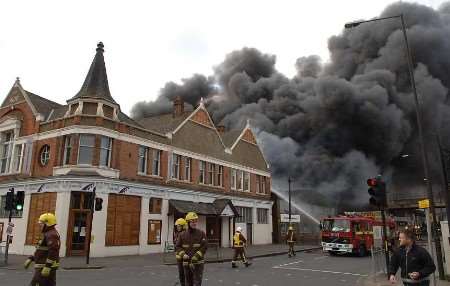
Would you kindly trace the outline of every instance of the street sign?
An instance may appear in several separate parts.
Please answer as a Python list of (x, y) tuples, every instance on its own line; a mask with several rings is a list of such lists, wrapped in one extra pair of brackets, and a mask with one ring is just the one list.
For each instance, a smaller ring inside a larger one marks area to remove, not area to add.
[[(297, 215), (291, 214), (291, 222), (296, 223), (300, 223), (300, 215)], [(289, 222), (289, 214), (280, 214), (280, 221), (283, 222)]]
[(424, 209), (429, 208), (429, 200), (427, 199), (423, 200), (418, 201), (419, 207), (420, 209)]

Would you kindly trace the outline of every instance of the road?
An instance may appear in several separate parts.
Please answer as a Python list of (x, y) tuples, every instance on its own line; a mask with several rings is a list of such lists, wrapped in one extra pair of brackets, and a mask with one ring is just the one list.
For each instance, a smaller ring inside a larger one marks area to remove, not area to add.
[[(203, 286), (230, 285), (261, 286), (272, 286), (276, 285), (285, 286), (323, 286), (327, 285), (340, 286), (346, 286), (361, 285), (361, 281), (370, 273), (370, 257), (363, 258), (347, 256), (332, 257), (319, 251), (307, 253), (298, 253), (296, 257), (278, 256), (255, 259), (250, 267), (246, 268), (241, 265), (236, 269), (232, 269), (230, 263), (207, 264), (205, 273)], [(113, 267), (96, 270), (59, 270), (58, 275), (58, 285), (71, 286), (79, 285), (94, 286), (120, 286), (125, 285), (144, 286), (169, 286), (176, 285), (176, 276), (177, 270), (175, 266), (165, 266), (161, 265), (124, 267)], [(32, 272), (26, 271), (0, 269), (0, 277), (1, 285), (28, 285)]]

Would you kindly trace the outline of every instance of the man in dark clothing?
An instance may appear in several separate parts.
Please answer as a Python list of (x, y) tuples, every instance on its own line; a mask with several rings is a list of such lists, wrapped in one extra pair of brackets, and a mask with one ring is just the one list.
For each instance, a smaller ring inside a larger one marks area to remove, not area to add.
[(390, 280), (392, 284), (396, 283), (395, 275), (400, 267), (401, 269), (401, 278), (405, 286), (429, 286), (429, 277), (436, 269), (432, 258), (426, 250), (415, 243), (415, 236), (413, 230), (404, 230), (399, 234), (400, 248), (392, 255), (389, 270)]
[[(174, 235), (173, 240), (175, 245), (176, 245), (179, 238), (183, 231), (185, 231), (187, 223), (186, 222), (184, 218), (180, 218), (176, 220), (175, 224)], [(176, 253), (176, 258), (178, 267), (180, 286), (185, 286), (185, 279), (183, 263), (183, 257), (177, 254)]]
[(288, 255), (289, 257), (296, 256), (295, 249), (294, 251), (294, 246), (296, 242), (296, 235), (292, 226), (289, 226), (288, 232), (286, 236), (287, 244), (288, 242), (289, 248)]
[(176, 244), (176, 251), (178, 256), (182, 257), (184, 269), (185, 281), (185, 286), (201, 286), (204, 267), (204, 259), (207, 247), (206, 233), (197, 228), (198, 217), (196, 213), (191, 212), (186, 215), (186, 220), (188, 225), (188, 229), (180, 234)]
[(39, 222), (42, 226), (42, 231), (43, 237), (38, 243), (34, 255), (29, 257), (24, 264), (25, 270), (35, 261), (35, 271), (30, 286), (56, 286), (56, 271), (59, 266), (59, 261), (60, 239), (59, 234), (55, 228), (56, 222), (56, 218), (54, 214), (46, 213), (39, 216)]

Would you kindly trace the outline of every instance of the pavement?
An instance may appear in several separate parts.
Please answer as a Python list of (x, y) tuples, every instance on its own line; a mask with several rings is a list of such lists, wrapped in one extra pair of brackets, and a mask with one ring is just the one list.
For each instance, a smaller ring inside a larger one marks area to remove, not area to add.
[[(293, 258), (283, 255), (260, 257), (252, 259), (253, 264), (247, 268), (240, 264), (238, 268), (232, 269), (230, 263), (213, 263), (205, 265), (205, 269), (202, 286), (233, 286), (237, 285), (248, 286), (299, 286), (361, 286), (369, 277), (371, 261), (369, 257), (360, 258), (351, 255), (339, 256), (331, 256), (318, 250), (299, 252)], [(59, 270), (57, 275), (58, 285), (71, 286), (87, 285), (92, 286), (120, 286), (124, 285), (143, 286), (172, 286), (177, 285), (177, 267), (172, 265), (154, 264), (148, 261), (142, 260), (143, 264), (138, 265), (133, 258), (129, 263), (109, 265), (102, 269), (89, 270), (85, 269), (75, 270), (69, 270), (63, 269)], [(26, 285), (31, 280), (32, 270), (0, 269), (0, 280), (2, 284), (11, 286)]]
[[(384, 274), (379, 274), (381, 275), (373, 276), (374, 275), (368, 276), (365, 280), (363, 285), (366, 286), (398, 286), (403, 285), (400, 280), (399, 276), (397, 274), (397, 283), (395, 284), (390, 283), (387, 279), (387, 276)], [(448, 281), (439, 280), (437, 276), (436, 278), (436, 285), (434, 286), (450, 286), (450, 282)]]
[[(67, 257), (61, 258), (60, 264), (62, 269), (70, 270), (89, 269), (110, 268), (119, 267), (124, 265), (131, 266), (140, 266), (145, 265), (149, 266), (172, 265), (176, 265), (175, 254), (173, 253), (162, 253), (134, 256), (122, 256), (95, 258), (90, 258), (90, 264), (87, 266), (85, 257)], [(247, 247), (247, 256), (251, 258), (266, 257), (287, 254), (288, 248), (286, 244), (271, 244), (269, 245), (254, 245)], [(210, 247), (205, 258), (207, 263), (218, 263), (231, 261), (233, 254), (232, 248), (223, 248), (215, 249)], [(23, 269), (23, 263), (28, 256), (16, 255), (9, 255), (9, 262), (7, 266), (0, 263), (0, 269), (5, 268), (11, 270), (19, 270)], [(312, 244), (302, 244), (295, 247), (297, 252), (320, 249), (320, 246)]]

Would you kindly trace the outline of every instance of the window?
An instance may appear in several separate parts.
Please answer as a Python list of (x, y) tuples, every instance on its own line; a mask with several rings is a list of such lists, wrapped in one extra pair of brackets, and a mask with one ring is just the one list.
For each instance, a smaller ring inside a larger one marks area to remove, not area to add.
[(253, 222), (252, 217), (252, 208), (246, 207), (236, 207), (237, 211), (238, 211), (240, 216), (236, 218), (236, 223), (251, 223)]
[(237, 173), (236, 178), (236, 189), (238, 190), (242, 190), (243, 184), (243, 171), (239, 170), (237, 170), (236, 175)]
[(160, 220), (149, 220), (148, 223), (148, 244), (161, 244), (161, 237), (162, 221)]
[(12, 149), (12, 145), (14, 137), (14, 135), (13, 131), (9, 131), (2, 135), (2, 149), (0, 161), (1, 164), (0, 173), (8, 173), (9, 171), (10, 162)]
[(236, 181), (237, 171), (235, 169), (231, 169), (231, 189), (235, 190), (236, 188)]
[(16, 145), (15, 148), (14, 165), (14, 170), (15, 172), (19, 172), (21, 171), (22, 157), (23, 156), (22, 151), (22, 145)]
[(257, 220), (258, 224), (268, 224), (268, 209), (257, 208)]
[[(5, 210), (6, 202), (6, 195), (4, 195), (0, 197), (0, 218), (8, 218), (9, 216), (9, 211), (7, 211)], [(12, 212), (12, 217), (19, 218), (21, 218), (23, 213), (23, 210), (19, 210), (13, 209)]]
[(153, 154), (152, 169), (152, 175), (156, 176), (160, 176), (160, 169), (161, 155), (162, 151), (160, 150), (153, 150)]
[(250, 191), (250, 173), (248, 172), (244, 172), (244, 191)]
[(80, 134), (79, 145), (78, 164), (85, 164), (92, 165), (93, 153), (94, 148), (95, 144), (95, 139), (94, 135), (90, 135), (82, 134), (81, 136)]
[(145, 174), (147, 174), (147, 167), (148, 151), (148, 147), (143, 146), (139, 146), (138, 157), (138, 173)]
[(102, 136), (101, 138), (100, 153), (100, 160), (99, 165), (102, 166), (110, 167), (111, 155), (111, 146), (112, 140), (111, 138)]
[(40, 162), (42, 166), (46, 166), (48, 164), (50, 157), (50, 146), (46, 144), (41, 148), (40, 155)]
[(105, 246), (116, 246), (139, 245), (140, 224), (141, 208), (141, 197), (128, 195), (109, 194), (108, 200), (107, 215), (106, 227)]
[(215, 168), (215, 164), (209, 163), (208, 164), (208, 184), (213, 185), (214, 183), (214, 176)]
[(200, 161), (200, 165), (199, 180), (200, 183), (205, 184), (206, 182), (205, 183), (206, 173), (206, 162), (204, 161)]
[(149, 214), (161, 214), (162, 204), (162, 199), (160, 198), (150, 198), (149, 203)]
[(218, 165), (217, 168), (216, 178), (215, 182), (216, 186), (218, 186), (222, 187), (223, 185), (223, 166)]
[(36, 245), (41, 236), (42, 232), (40, 225), (38, 223), (38, 219), (41, 214), (49, 212), (50, 213), (55, 213), (57, 193), (53, 192), (47, 193), (39, 193), (31, 194), (29, 209), (27, 230), (26, 237), (25, 245)]
[(266, 194), (266, 177), (257, 175), (256, 178), (256, 192), (260, 194)]
[(172, 178), (175, 179), (180, 179), (180, 166), (181, 156), (176, 154), (173, 154), (172, 169)]
[(71, 157), (73, 142), (73, 137), (71, 136), (67, 136), (65, 137), (64, 148), (64, 153), (63, 164), (65, 165), (69, 165), (71, 161)]
[(184, 180), (187, 181), (191, 181), (191, 173), (192, 159), (187, 157), (185, 157), (185, 169)]

